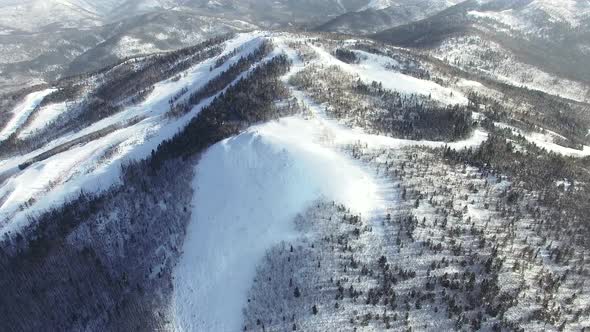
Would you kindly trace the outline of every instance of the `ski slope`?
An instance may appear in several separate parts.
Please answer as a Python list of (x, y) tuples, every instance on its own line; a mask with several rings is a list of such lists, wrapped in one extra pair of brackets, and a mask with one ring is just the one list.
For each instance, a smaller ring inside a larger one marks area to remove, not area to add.
[(361, 60), (359, 64), (349, 64), (341, 61), (322, 48), (311, 44), (311, 46), (319, 56), (321, 64), (330, 66), (333, 65), (338, 67), (350, 74), (357, 76), (365, 83), (380, 82), (384, 88), (404, 94), (414, 94), (426, 96), (430, 95), (433, 99), (445, 104), (459, 104), (464, 105), (468, 103), (467, 98), (459, 91), (444, 87), (434, 82), (413, 77), (387, 68), (388, 65), (396, 65), (395, 60), (388, 57), (357, 50), (355, 52), (360, 55)]
[(38, 112), (37, 116), (34, 117), (29, 125), (22, 129), (19, 135), (19, 138), (25, 138), (44, 128), (61, 114), (67, 111), (67, 104), (64, 102), (62, 103), (51, 104), (41, 108)]
[(34, 92), (26, 96), (24, 100), (12, 110), (13, 115), (11, 119), (7, 124), (0, 132), (0, 141), (5, 140), (18, 130), (20, 128), (30, 115), (42, 101), (45, 97), (57, 89), (46, 89), (40, 91)]
[[(226, 70), (242, 56), (252, 53), (263, 40), (261, 32), (252, 32), (238, 35), (225, 43), (225, 50), (220, 56), (226, 55), (239, 46), (241, 50), (221, 67), (211, 70), (216, 58), (209, 59), (186, 70), (179, 80), (166, 80), (156, 84), (152, 93), (141, 104), (129, 107), (123, 111), (93, 124), (77, 132), (69, 133), (32, 152), (0, 161), (0, 236), (9, 232), (16, 232), (29, 222), (27, 216), (37, 214), (74, 197), (81, 191), (90, 192), (100, 192), (119, 182), (121, 164), (145, 158), (163, 141), (175, 135), (215, 97), (205, 99), (190, 112), (178, 118), (168, 118), (165, 113), (169, 110), (169, 100), (183, 88), (187, 87), (188, 93), (177, 102), (183, 101), (188, 94), (199, 89), (210, 80)], [(68, 142), (111, 126), (122, 124), (122, 128), (84, 144), (77, 146), (20, 170), (19, 165), (42, 153)], [(19, 118), (25, 118), (50, 90), (28, 95), (23, 104), (14, 109)], [(24, 120), (13, 120), (9, 128), (18, 127)], [(47, 122), (33, 123), (38, 130)], [(132, 125), (125, 125), (131, 121)]]

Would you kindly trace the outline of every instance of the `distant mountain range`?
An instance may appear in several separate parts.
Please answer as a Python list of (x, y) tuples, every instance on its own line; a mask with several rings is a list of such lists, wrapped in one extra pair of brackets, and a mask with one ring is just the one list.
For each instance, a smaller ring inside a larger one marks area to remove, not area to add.
[(319, 26), (317, 29), (321, 31), (326, 31), (353, 34), (365, 34), (374, 33), (422, 19), (426, 18), (464, 0), (389, 0), (387, 1), (372, 1), (369, 5), (364, 7), (360, 10), (347, 13), (337, 17)]
[[(590, 81), (588, 60), (590, 53), (590, 6), (588, 0), (467, 0), (331, 0), (321, 1), (223, 0), (217, 1), (195, 0), (110, 0), (98, 1), (76, 0), (24, 1), (0, 0), (0, 91), (14, 90), (24, 85), (50, 81), (56, 78), (93, 70), (127, 57), (141, 54), (173, 50), (226, 32), (256, 29), (300, 29), (370, 36), (377, 40), (405, 47), (425, 48), (433, 55), (442, 59), (448, 58), (465, 69), (469, 63), (488, 62), (494, 75), (515, 82), (528, 83), (521, 73), (514, 74), (502, 59), (509, 58), (509, 62), (529, 65), (544, 73), (573, 81)], [(449, 51), (462, 49), (461, 59)], [(494, 55), (480, 53), (483, 49), (494, 50)], [(547, 81), (534, 86), (552, 88)], [(475, 48), (466, 47), (475, 43), (481, 44)]]
[(372, 35), (377, 40), (401, 46), (418, 48), (426, 50), (434, 56), (467, 70), (500, 78), (512, 84), (522, 84), (549, 92), (557, 90), (577, 91), (584, 97), (585, 84), (590, 81), (590, 2), (583, 0), (558, 1), (554, 0), (507, 0), (485, 1), (469, 0), (422, 20), (396, 27)]

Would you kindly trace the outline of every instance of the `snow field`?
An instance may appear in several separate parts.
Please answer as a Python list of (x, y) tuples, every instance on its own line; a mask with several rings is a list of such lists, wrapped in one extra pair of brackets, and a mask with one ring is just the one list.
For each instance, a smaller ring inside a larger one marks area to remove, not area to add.
[(67, 105), (64, 101), (64, 103), (51, 104), (43, 107), (39, 110), (37, 115), (33, 119), (29, 125), (24, 128), (19, 134), (19, 138), (25, 138), (32, 135), (37, 131), (43, 129), (46, 125), (50, 123), (54, 120), (61, 114), (67, 111)]

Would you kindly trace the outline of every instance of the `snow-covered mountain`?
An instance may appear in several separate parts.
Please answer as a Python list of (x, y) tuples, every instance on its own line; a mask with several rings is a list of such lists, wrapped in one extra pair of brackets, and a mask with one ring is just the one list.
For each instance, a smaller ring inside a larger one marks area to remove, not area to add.
[[(362, 11), (370, 9), (376, 10), (380, 10), (388, 8), (394, 6), (407, 5), (411, 5), (411, 3), (405, 2), (402, 0), (371, 0), (368, 4), (362, 7), (359, 11)], [(430, 2), (433, 6), (442, 7), (450, 7), (464, 0), (430, 0)], [(414, 0), (415, 3), (420, 1)]]
[(467, 1), (421, 21), (398, 27), (378, 33), (375, 38), (400, 45), (425, 48), (429, 49), (432, 55), (456, 65), (462, 69), (503, 80), (505, 82), (560, 95), (577, 100), (589, 100), (587, 84), (590, 80), (590, 75), (587, 49), (590, 44), (589, 34), (588, 1), (502, 1)]
[(590, 19), (590, 2), (583, 0), (566, 0), (562, 1), (552, 0), (525, 0), (527, 1), (505, 2), (494, 2), (492, 1), (485, 3), (477, 10), (470, 11), (468, 14), (494, 22), (499, 28), (512, 29), (528, 34), (538, 34), (554, 25), (563, 25), (573, 27), (577, 27), (581, 25), (587, 24)]
[(584, 328), (590, 290), (583, 282), (587, 268), (587, 207), (584, 200), (590, 190), (586, 159), (590, 154), (588, 105), (473, 74), (418, 51), (378, 44), (370, 40), (318, 34), (255, 31), (218, 37), (184, 49), (128, 59), (89, 74), (70, 77), (48, 85), (32, 87), (1, 98), (0, 134), (0, 249), (1, 328), (9, 330), (217, 330), (221, 331), (399, 329), (493, 329)]
[(13, 91), (27, 85), (50, 81), (59, 77), (94, 70), (123, 58), (148, 52), (165, 51), (187, 46), (205, 38), (231, 31), (239, 31), (261, 27), (289, 27), (306, 25), (313, 26), (349, 11), (355, 11), (366, 4), (368, 0), (284, 1), (255, 0), (243, 1), (228, 0), (220, 1), (194, 0), (190, 1), (170, 0), (110, 0), (98, 1), (76, 0), (24, 1), (2, 0), (0, 4), (0, 91)]
[(65, 27), (82, 27), (95, 26), (100, 24), (101, 15), (97, 11), (75, 2), (63, 1), (59, 0), (49, 1), (32, 0), (30, 1), (7, 1), (0, 3), (0, 26), (3, 30), (3, 34), (9, 33), (13, 31), (38, 31), (38, 29), (56, 24)]
[(344, 0), (298, 1), (244, 0), (240, 1), (232, 0), (211, 1), (207, 0), (114, 0), (89, 1), (85, 0), (26, 0), (22, 1), (2, 0), (0, 4), (0, 26), (5, 32), (16, 31), (36, 32), (59, 27), (72, 27), (76, 28), (97, 26), (156, 10), (167, 10), (171, 9), (182, 10), (191, 9), (196, 10), (201, 14), (210, 14), (215, 13), (243, 19), (257, 25), (274, 26), (293, 24), (305, 24), (313, 22), (323, 22), (330, 18), (349, 11), (355, 11), (366, 5), (371, 0)]
[(0, 95), (0, 331), (583, 331), (590, 328), (590, 200), (590, 51), (588, 1), (512, 0), (323, 0), (104, 0), (0, 1), (0, 12), (5, 13), (0, 40), (0, 89), (12, 85)]

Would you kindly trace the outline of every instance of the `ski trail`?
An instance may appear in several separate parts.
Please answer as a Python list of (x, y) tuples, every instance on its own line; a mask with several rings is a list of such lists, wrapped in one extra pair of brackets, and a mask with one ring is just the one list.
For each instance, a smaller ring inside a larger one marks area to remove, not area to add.
[(0, 129), (0, 141), (6, 140), (20, 128), (26, 121), (32, 112), (34, 112), (37, 107), (42, 101), (45, 97), (55, 91), (57, 89), (46, 89), (40, 91), (34, 92), (26, 96), (24, 100), (14, 108), (12, 112), (13, 116), (11, 119), (1, 131)]

